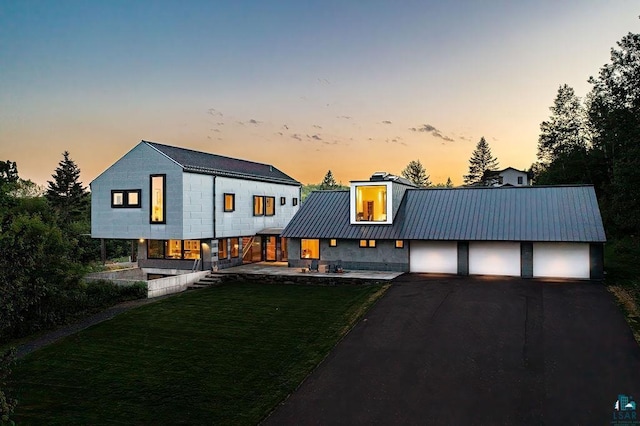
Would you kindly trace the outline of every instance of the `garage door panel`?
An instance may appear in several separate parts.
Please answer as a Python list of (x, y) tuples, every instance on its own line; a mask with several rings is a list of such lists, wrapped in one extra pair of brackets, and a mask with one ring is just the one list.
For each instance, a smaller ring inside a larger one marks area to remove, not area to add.
[(590, 265), (589, 244), (581, 243), (533, 243), (533, 273), (534, 277), (576, 278), (587, 279), (590, 277)]
[(517, 276), (521, 276), (521, 262), (520, 243), (516, 242), (469, 242), (469, 274), (474, 275), (488, 275)]
[(410, 272), (435, 273), (447, 273), (456, 274), (458, 266), (457, 253), (457, 242), (421, 241), (412, 241), (410, 244)]

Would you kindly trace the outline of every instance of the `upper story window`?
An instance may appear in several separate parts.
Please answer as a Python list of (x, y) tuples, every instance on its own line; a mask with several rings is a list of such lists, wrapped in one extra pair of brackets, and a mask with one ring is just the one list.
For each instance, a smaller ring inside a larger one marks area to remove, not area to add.
[(256, 216), (263, 216), (264, 214), (264, 197), (262, 196), (253, 196), (253, 215)]
[(524, 184), (523, 183), (523, 178), (522, 176), (518, 176), (517, 179), (517, 183), (520, 185)]
[(150, 222), (155, 223), (162, 224), (166, 223), (165, 217), (166, 205), (166, 200), (165, 196), (166, 188), (166, 175), (150, 175), (150, 192), (151, 198), (150, 207)]
[(265, 209), (265, 215), (267, 216), (271, 216), (275, 215), (275, 197), (264, 197)]
[(391, 218), (392, 214), (391, 207), (391, 182), (359, 182), (351, 184), (351, 223), (355, 224), (360, 223), (391, 224)]
[(138, 190), (111, 190), (111, 208), (137, 208), (141, 207), (141, 190), (137, 189)]
[(286, 197), (280, 197), (280, 203), (281, 207), (282, 205), (286, 205)]
[(224, 212), (231, 212), (235, 211), (235, 194), (231, 193), (225, 193), (224, 196)]
[(292, 204), (293, 206), (297, 206), (298, 204), (298, 198), (294, 197), (292, 200)]

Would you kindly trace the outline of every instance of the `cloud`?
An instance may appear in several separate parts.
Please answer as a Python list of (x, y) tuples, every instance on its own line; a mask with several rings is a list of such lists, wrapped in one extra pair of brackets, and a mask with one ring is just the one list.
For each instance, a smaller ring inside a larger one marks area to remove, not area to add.
[(346, 119), (348, 120), (353, 118), (350, 116), (343, 115), (342, 116), (338, 116), (336, 117), (342, 119)]
[(320, 141), (321, 140), (323, 139), (317, 134), (313, 134), (315, 135), (311, 136), (312, 139)]
[(209, 108), (207, 112), (211, 115), (214, 116), (218, 116), (223, 117), (223, 113), (213, 108)]
[(250, 119), (249, 122), (251, 124), (257, 125), (263, 123), (260, 121), (258, 121), (254, 119)]
[(392, 124), (392, 122), (388, 120), (384, 120), (383, 122), (382, 120), (382, 124)]
[(416, 127), (409, 128), (409, 130), (416, 132), (421, 132), (430, 133), (432, 136), (443, 139), (445, 141), (452, 142), (455, 140), (454, 139), (448, 136), (442, 134), (438, 129), (433, 126), (429, 124), (424, 124), (421, 126), (416, 128)]
[(298, 141), (302, 141), (302, 137), (301, 136), (297, 134), (294, 134), (290, 136), (293, 137), (291, 138), (298, 140)]
[(244, 126), (246, 124), (242, 121), (236, 121), (237, 124)]
[(277, 132), (276, 134), (280, 136), (283, 136), (284, 135), (283, 132)]
[(215, 124), (219, 125), (223, 125), (226, 123), (222, 122), (218, 122)]
[(331, 142), (329, 141), (323, 141), (322, 143), (326, 145), (338, 145), (338, 142), (336, 141)]
[(220, 132), (220, 130), (218, 129), (213, 129), (214, 132)]
[(317, 129), (322, 129), (322, 126), (318, 125), (313, 124), (315, 125), (311, 126)]

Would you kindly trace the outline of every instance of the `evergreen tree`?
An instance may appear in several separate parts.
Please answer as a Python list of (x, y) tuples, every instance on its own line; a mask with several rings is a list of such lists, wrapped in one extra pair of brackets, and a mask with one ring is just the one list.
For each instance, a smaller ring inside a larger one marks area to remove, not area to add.
[(335, 189), (339, 186), (338, 185), (334, 178), (332, 173), (329, 169), (320, 185), (320, 190), (331, 190)]
[(62, 224), (67, 224), (71, 221), (79, 220), (83, 218), (83, 214), (88, 210), (88, 193), (79, 180), (80, 174), (80, 170), (75, 163), (69, 156), (69, 151), (64, 151), (63, 157), (55, 171), (52, 181), (48, 181), (48, 187), (45, 196), (50, 203), (58, 213)]
[(427, 175), (425, 167), (421, 164), (420, 160), (411, 160), (405, 168), (401, 173), (402, 177), (406, 178), (418, 187), (427, 187), (431, 185), (431, 183), (429, 180), (429, 175)]
[(496, 171), (498, 166), (498, 161), (492, 154), (489, 146), (484, 137), (481, 137), (469, 161), (469, 174), (463, 176), (465, 185), (471, 185), (480, 183), (482, 181), (483, 177), (487, 171)]
[(7, 184), (14, 184), (18, 182), (19, 176), (18, 178), (17, 164), (8, 160), (0, 163), (0, 186)]
[(447, 188), (453, 188), (453, 184), (449, 176), (445, 184), (446, 189)]

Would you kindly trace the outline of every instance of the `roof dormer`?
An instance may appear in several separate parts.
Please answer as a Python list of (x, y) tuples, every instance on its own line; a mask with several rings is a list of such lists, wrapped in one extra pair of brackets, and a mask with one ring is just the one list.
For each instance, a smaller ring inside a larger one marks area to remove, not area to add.
[(375, 172), (368, 181), (350, 181), (350, 224), (379, 225), (392, 224), (395, 211), (401, 202), (404, 191), (407, 187), (414, 187), (411, 183), (402, 178), (383, 172)]

